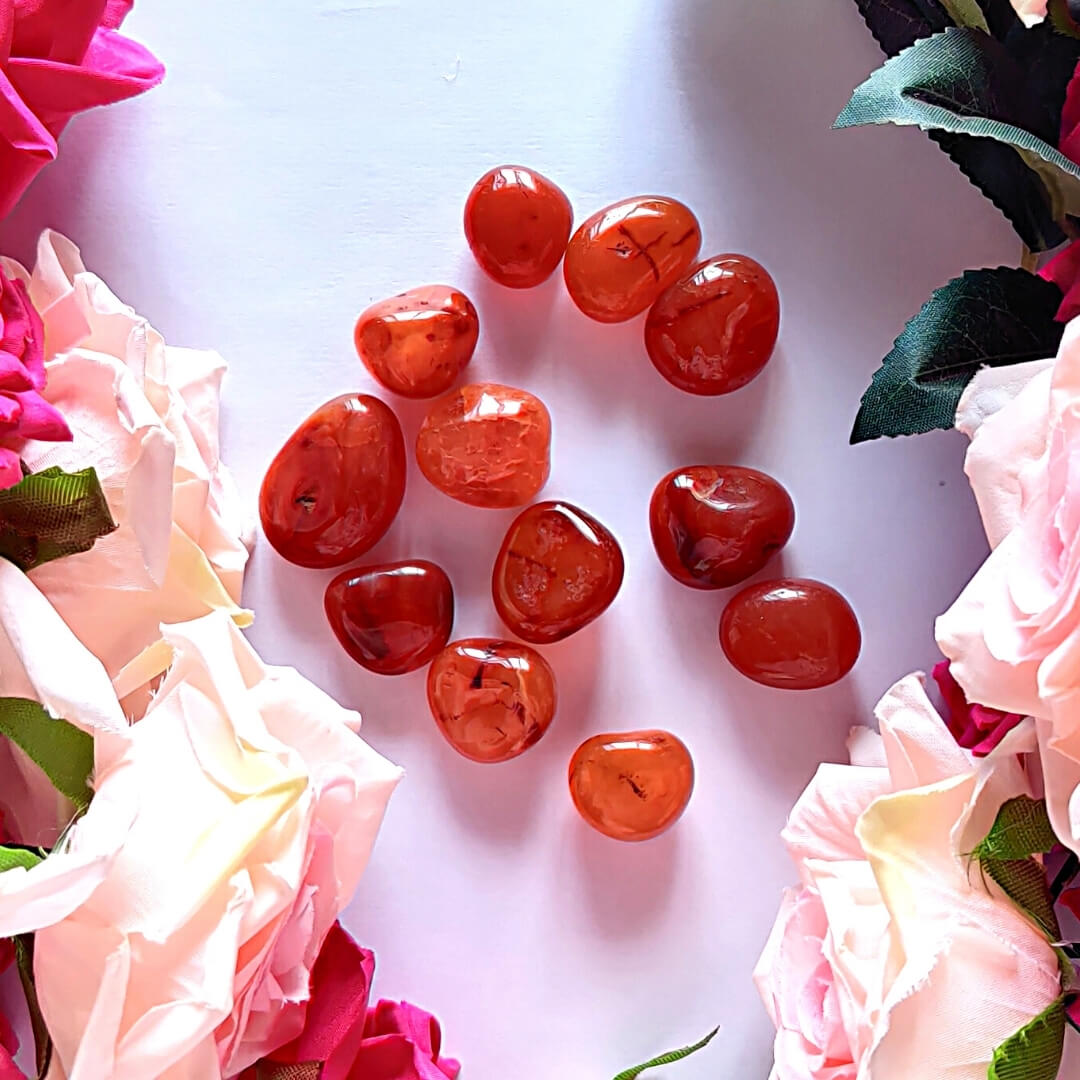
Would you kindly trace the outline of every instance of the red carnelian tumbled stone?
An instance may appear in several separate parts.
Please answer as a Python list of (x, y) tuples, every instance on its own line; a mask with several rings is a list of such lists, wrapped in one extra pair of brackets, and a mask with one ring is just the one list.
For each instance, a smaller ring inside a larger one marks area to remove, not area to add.
[(688, 586), (704, 589), (728, 588), (759, 572), (772, 555), (784, 547), (794, 528), (794, 504), (785, 489), (771, 477), (757, 470), (735, 466), (690, 466), (672, 471), (655, 488), (650, 505), (650, 524), (654, 545), (663, 566), (675, 579)]
[(499, 284), (513, 288), (531, 288), (550, 277), (563, 257), (572, 228), (572, 209), (568, 198), (555, 184), (537, 172), (521, 166), (501, 166), (486, 173), (471, 190), (465, 207), (464, 225), (467, 241), (479, 265)]
[(419, 430), (416, 446), (417, 460), (423, 475), (437, 488), (453, 498), (470, 505), (489, 508), (508, 508), (522, 505), (533, 499), (547, 481), (550, 467), (551, 419), (543, 401), (526, 391), (493, 383), (470, 384), (450, 393), (432, 405)]
[(478, 341), (479, 321), (475, 307), (463, 293), (446, 285), (432, 285), (413, 289), (374, 304), (361, 313), (355, 328), (355, 343), (359, 356), (373, 377), (393, 392), (409, 398), (433, 397), (446, 391), (470, 361)]
[(698, 264), (688, 275), (666, 289), (651, 309), (645, 327), (645, 345), (655, 367), (673, 386), (696, 395), (720, 395), (739, 389), (760, 373), (772, 355), (779, 329), (780, 311), (778, 291), (769, 273), (753, 259), (739, 254), (721, 254)]
[(286, 442), (267, 470), (260, 492), (260, 519), (268, 541), (286, 559), (304, 567), (325, 568), (341, 565), (362, 555), (385, 534), (400, 507), (405, 491), (406, 461), (403, 433), (395, 415), (382, 401), (368, 395), (348, 394), (329, 401), (308, 417)]
[(612, 534), (600, 522), (581, 510), (564, 502), (541, 502), (524, 510), (511, 524), (498, 554), (493, 573), (493, 597), (498, 614), (516, 635), (534, 643), (551, 643), (569, 636), (599, 616), (614, 599), (623, 581), (624, 561), (620, 547)]
[(586, 822), (605, 835), (621, 841), (644, 841), (660, 835), (678, 820), (688, 804), (694, 785), (694, 767), (689, 751), (677, 737), (666, 731), (647, 730), (594, 736), (582, 744), (574, 755), (569, 768), (569, 784), (574, 804)]
[(599, 322), (611, 323), (625, 321), (647, 309), (667, 287), (684, 274), (697, 257), (701, 241), (700, 224), (688, 207), (673, 199), (656, 196), (639, 196), (611, 205), (588, 218), (573, 235), (567, 249), (564, 264), (564, 276), (570, 296), (583, 313)]
[(330, 581), (324, 600), (328, 620), (342, 647), (360, 665), (378, 674), (397, 675), (413, 671), (425, 665), (446, 645), (452, 629), (454, 614), (453, 590), (448, 575), (438, 566), (425, 560), (413, 560), (348, 569)]
[(554, 673), (541, 655), (526, 645), (496, 639), (474, 638), (453, 642), (436, 657), (429, 671), (427, 686), (429, 705), (440, 731), (457, 751), (471, 760), (486, 763), (504, 762), (521, 754), (541, 738), (552, 722), (558, 701)]
[(783, 579), (751, 585), (734, 596), (724, 611), (720, 626), (720, 640), (726, 656), (743, 675), (767, 686), (788, 689), (812, 689), (827, 686), (845, 676), (855, 664), (861, 648), (861, 634), (855, 614), (843, 596), (828, 585), (808, 579)]

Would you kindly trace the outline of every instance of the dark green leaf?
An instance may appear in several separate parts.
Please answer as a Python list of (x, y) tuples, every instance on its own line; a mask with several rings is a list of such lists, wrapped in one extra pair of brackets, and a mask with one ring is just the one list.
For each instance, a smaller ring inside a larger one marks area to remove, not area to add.
[(19, 698), (0, 698), (0, 733), (22, 749), (43, 771), (57, 790), (73, 802), (81, 813), (89, 806), (91, 794), (89, 783), (94, 761), (93, 737), (64, 720), (51, 717), (42, 706), (35, 702)]
[(981, 867), (1002, 889), (1012, 901), (1036, 922), (1050, 940), (1057, 940), (1060, 936), (1060, 929), (1044, 866), (1034, 858), (1007, 860), (989, 858), (980, 860)]
[(42, 861), (44, 856), (38, 854), (33, 850), (23, 847), (0, 846), (0, 873), (16, 868), (31, 869)]
[(921, 40), (890, 60), (857, 89), (835, 124), (841, 128), (872, 123), (915, 125), (931, 133), (964, 172), (1010, 220), (1029, 248), (1042, 251), (1061, 242), (1065, 235), (1062, 227), (1069, 215), (1080, 212), (1080, 168), (1055, 149), (1066, 81), (1055, 83), (1074, 45), (1047, 29), (1017, 39), (1017, 56), (992, 36), (971, 28), (952, 29)]
[(618, 1074), (613, 1080), (634, 1080), (643, 1072), (649, 1069), (677, 1062), (693, 1054), (707, 1046), (719, 1032), (719, 1026), (697, 1043), (659, 1056), (641, 1065), (626, 1070)]
[(1051, 940), (1057, 940), (1060, 934), (1051, 888), (1045, 866), (1032, 856), (1048, 853), (1056, 844), (1057, 839), (1049, 820), (1045, 801), (1019, 796), (1008, 801), (1001, 806), (989, 833), (974, 849), (972, 856), (1013, 901), (1037, 922)]
[(39, 1003), (33, 977), (33, 935), (27, 934), (16, 936), (13, 940), (17, 967), (27, 1004), (36, 1048), (35, 1061), (39, 1080), (45, 1077), (49, 1068), (53, 1047)]
[(1062, 1059), (1065, 1027), (1065, 1002), (1063, 996), (1027, 1025), (996, 1048), (988, 1074), (988, 1080), (1056, 1080)]
[(25, 477), (20, 483), (0, 492), (0, 558), (5, 558), (27, 571), (57, 558), (89, 550), (97, 540), (116, 529), (95, 471), (92, 467), (70, 475), (55, 467)]
[(1080, 4), (1075, 0), (1048, 0), (1047, 8), (1048, 14), (1048, 20), (1053, 30), (1062, 35), (1080, 39)]
[(952, 23), (946, 8), (937, 0), (856, 0), (857, 7), (875, 39), (887, 56), (895, 55), (921, 38), (930, 36), (948, 28)]
[(1051, 851), (1058, 842), (1050, 822), (1045, 800), (1019, 796), (1005, 802), (1000, 808), (990, 832), (973, 851), (973, 857), (980, 859), (1022, 859)]
[(1053, 319), (1061, 302), (1061, 290), (1041, 278), (1017, 268), (971, 270), (936, 291), (916, 316), (909, 321), (864, 394), (851, 437), (853, 443), (888, 436), (915, 434), (953, 427), (957, 403), (965, 386), (980, 367), (1009, 365), (1055, 355), (1064, 327)]

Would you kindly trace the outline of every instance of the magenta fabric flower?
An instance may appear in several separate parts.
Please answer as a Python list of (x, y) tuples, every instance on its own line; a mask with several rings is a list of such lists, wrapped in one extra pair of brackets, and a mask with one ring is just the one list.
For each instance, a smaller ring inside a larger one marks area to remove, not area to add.
[[(1080, 314), (1080, 242), (1073, 241), (1040, 270), (1040, 276), (1056, 284), (1063, 292), (1063, 301), (1057, 314), (1057, 319), (1062, 322), (1068, 322)], [(1068, 86), (1062, 114), (1059, 144), (1060, 152), (1074, 162), (1080, 164), (1080, 68), (1078, 68)]]
[[(8, 1018), (0, 1010), (0, 1080), (25, 1080), (25, 1076), (15, 1063), (14, 1058), (19, 1048), (18, 1038)], [(0, 939), (0, 973), (4, 972), (11, 964), (14, 958), (14, 951), (12, 943), (9, 939)]]
[(456, 1080), (461, 1066), (455, 1061), (441, 1056), (441, 1032), (437, 1019), (411, 1004), (382, 1001), (372, 1010), (368, 1006), (375, 965), (374, 955), (359, 946), (337, 922), (327, 936), (313, 968), (310, 997), (303, 1030), (293, 1041), (278, 1049), (242, 1075), (241, 1080), (306, 1080), (307, 1075), (324, 1080)]
[(0, 218), (8, 214), (41, 168), (57, 157), (57, 138), (75, 113), (135, 96), (160, 83), (165, 69), (147, 49), (116, 32), (134, 0), (0, 0)]
[[(72, 434), (60, 413), (40, 395), (46, 384), (44, 353), (44, 332), (42, 320), (31, 303), (26, 285), (0, 272), (0, 490), (20, 482), (22, 475), (19, 450), (22, 441), (28, 439), (56, 442), (71, 440)], [(0, 13), (5, 1), (0, 0)]]
[(963, 690), (950, 673), (950, 661), (946, 660), (935, 665), (932, 674), (946, 705), (946, 719), (949, 729), (961, 747), (971, 750), (975, 757), (985, 757), (1000, 743), (1009, 732), (1022, 722), (1024, 716), (968, 702)]

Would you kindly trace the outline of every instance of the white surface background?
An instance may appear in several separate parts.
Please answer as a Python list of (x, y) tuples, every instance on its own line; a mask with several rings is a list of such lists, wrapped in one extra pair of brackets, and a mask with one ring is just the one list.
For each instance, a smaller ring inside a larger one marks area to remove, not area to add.
[[(554, 0), (530, 4), (496, 0), (142, 0), (127, 29), (155, 48), (170, 69), (166, 85), (139, 101), (75, 121), (61, 155), (0, 232), (4, 251), (29, 258), (37, 229), (51, 223), (81, 243), (87, 262), (177, 344), (218, 348), (232, 364), (225, 408), (225, 452), (252, 507), (266, 463), (307, 412), (337, 392), (375, 389), (351, 350), (352, 321), (369, 302), (413, 285), (443, 280), (464, 287), (481, 310), (482, 340), (469, 374), (525, 386), (548, 401), (556, 427), (550, 495), (580, 503), (618, 533), (629, 561), (623, 594), (602, 621), (547, 652), (561, 680), (561, 713), (545, 741), (513, 764), (483, 768), (457, 757), (437, 734), (425, 708), (423, 673), (388, 681), (359, 670), (338, 648), (321, 614), (325, 575), (288, 566), (262, 542), (252, 563), (247, 600), (259, 617), (250, 637), (270, 661), (291, 664), (365, 715), (368, 740), (408, 769), (347, 925), (378, 953), (377, 993), (407, 997), (437, 1012), (470, 1080), (595, 1080), (724, 1025), (712, 1050), (658, 1075), (687, 1080), (765, 1080), (772, 1034), (749, 977), (791, 870), (776, 833), (819, 760), (843, 758), (843, 736), (894, 678), (935, 661), (930, 625), (981, 559), (983, 546), (954, 434), (850, 448), (846, 439), (861, 391), (896, 334), (933, 288), (968, 266), (1017, 261), (1020, 246), (1003, 220), (918, 131), (829, 131), (833, 117), (880, 57), (851, 0)], [(503, 161), (534, 165), (564, 185), (580, 217), (619, 197), (652, 191), (683, 197), (701, 216), (707, 254), (733, 249), (758, 257), (776, 276), (784, 304), (780, 347), (763, 377), (730, 399), (694, 400), (663, 383), (643, 353), (640, 324), (600, 327), (573, 310), (558, 279), (529, 294), (508, 293), (480, 278), (461, 236), (461, 205), (474, 179)], [(862, 619), (866, 651), (852, 678), (827, 691), (792, 695), (753, 686), (726, 667), (715, 636), (723, 596), (686, 591), (662, 573), (647, 538), (647, 498), (655, 481), (671, 467), (694, 462), (742, 462), (774, 473), (793, 492), (799, 520), (782, 569), (829, 580), (848, 594)], [(599, 730), (668, 726), (688, 741), (698, 765), (698, 791), (680, 827), (649, 845), (622, 846), (591, 833), (575, 818), (565, 786), (565, 766), (578, 741)], [(418, 555), (443, 563), (457, 586), (459, 636), (499, 631), (487, 591), (491, 560), (511, 514), (468, 509), (435, 493), (413, 467), (403, 511), (371, 561)], [(392, 400), (411, 439), (424, 405)]]

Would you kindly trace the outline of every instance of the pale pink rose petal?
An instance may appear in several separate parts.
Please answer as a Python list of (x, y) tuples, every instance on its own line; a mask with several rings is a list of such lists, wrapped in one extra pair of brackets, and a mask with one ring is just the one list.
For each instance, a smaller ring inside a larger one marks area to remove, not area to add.
[[(227, 616), (218, 612), (191, 623), (163, 628), (164, 640), (174, 653), (171, 668), (143, 718), (130, 729), (127, 752), (97, 777), (99, 796), (139, 809), (133, 827), (103, 883), (78, 910), (37, 937), (35, 969), (43, 1008), (68, 1080), (96, 1080), (134, 1076), (211, 1080), (238, 1072), (299, 1032), (318, 949), (364, 869), (386, 802), (401, 774), (356, 735), (358, 720), (292, 671), (265, 667)], [(92, 1040), (86, 1033), (87, 1016), (96, 1018)]]
[(1019, 523), (1021, 512), (1044, 483), (1045, 455), (1048, 449), (1048, 425), (1053, 359), (1003, 367), (982, 368), (967, 386), (957, 408), (956, 427), (972, 440), (965, 461), (965, 469), (977, 502), (989, 543), (993, 548)]
[(860, 858), (862, 854), (854, 835), (855, 823), (868, 806), (878, 797), (890, 790), (888, 771), (883, 768), (859, 768), (825, 763), (821, 765), (791, 812), (782, 837), (794, 862), (804, 877), (806, 862), (813, 859), (828, 860)]
[[(95, 466), (118, 529), (84, 553), (34, 571), (35, 579), (82, 641), (101, 659), (112, 676), (138, 674), (132, 692), (161, 671), (150, 670), (161, 623), (191, 620), (214, 610), (225, 610), (244, 627), (252, 616), (238, 605), (250, 539), (246, 513), (219, 456), (217, 406), (224, 363), (216, 354), (171, 349), (154, 329), (84, 267), (77, 248), (58, 234), (46, 232), (39, 242), (37, 262), (29, 286), (31, 300), (43, 312), (47, 348), (60, 354), (49, 363), (49, 398), (67, 418), (76, 437), (70, 447), (29, 443), (23, 455), (33, 468)], [(124, 700), (139, 716), (148, 697)], [(99, 619), (100, 610), (110, 610), (110, 620)]]

